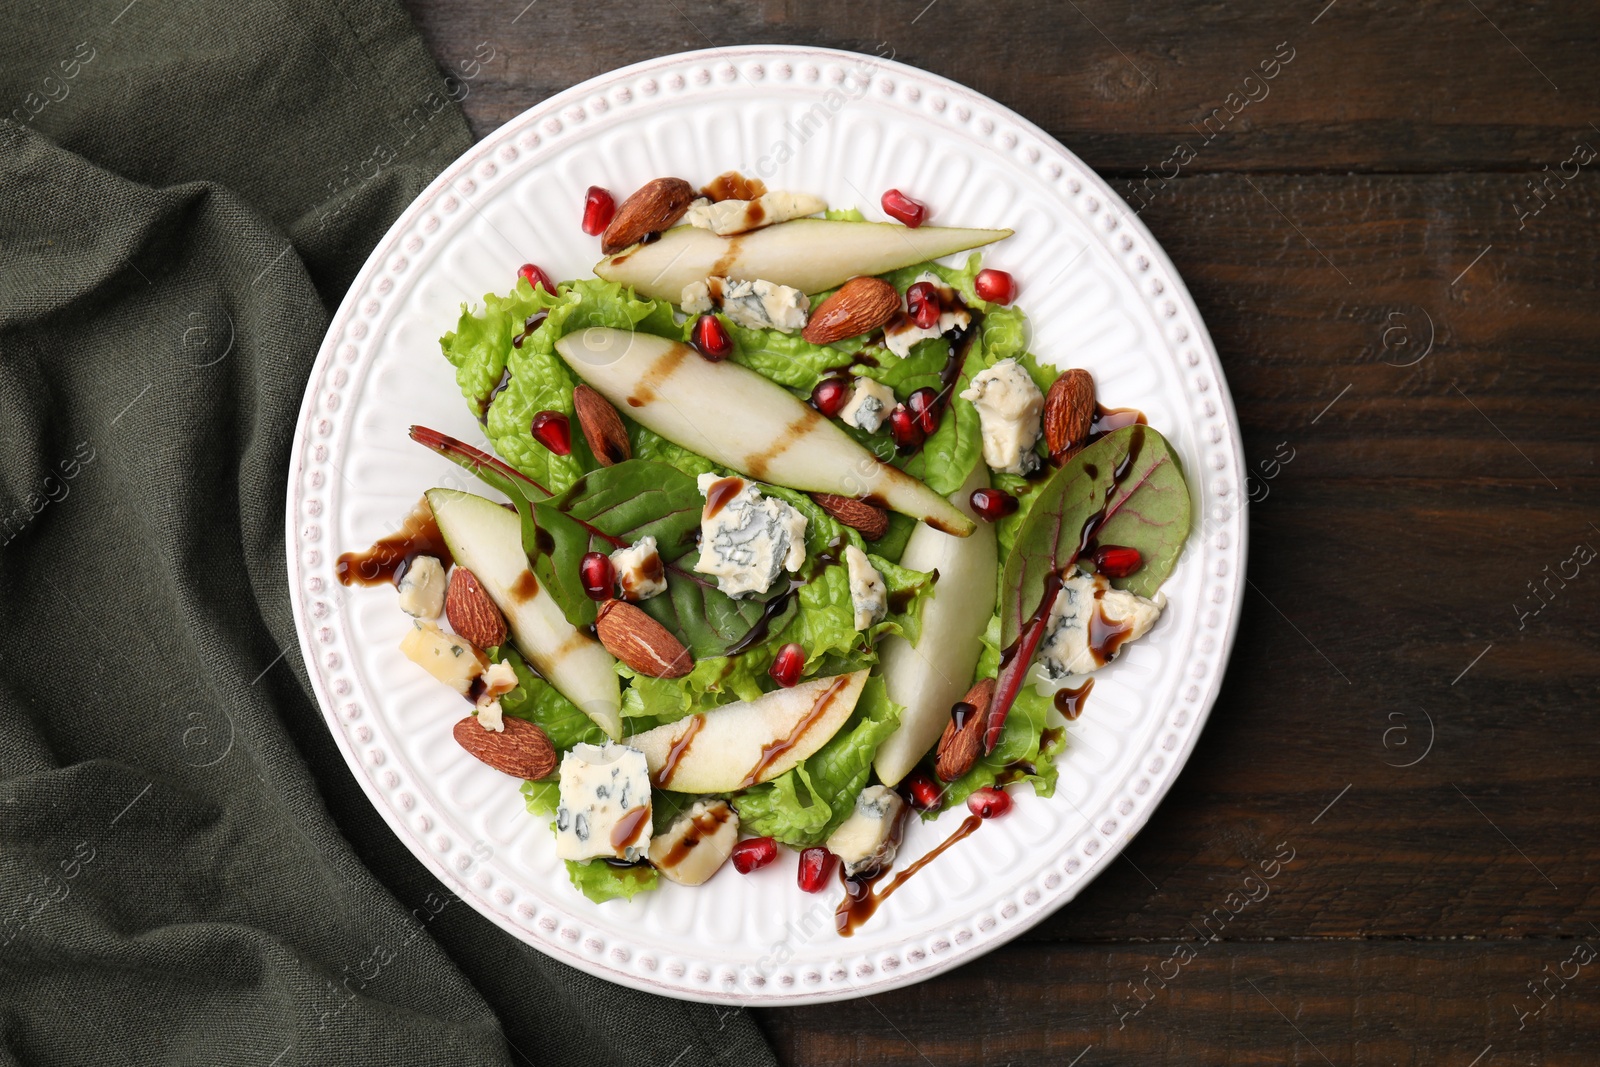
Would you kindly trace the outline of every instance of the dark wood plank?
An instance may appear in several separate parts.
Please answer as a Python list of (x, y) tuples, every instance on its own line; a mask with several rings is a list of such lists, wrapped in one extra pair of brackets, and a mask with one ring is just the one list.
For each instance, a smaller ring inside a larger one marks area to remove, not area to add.
[[(1251, 508), (1250, 593), (1222, 698), (1193, 758), (1150, 824), (1080, 897), (1014, 944), (943, 978), (863, 1002), (760, 1014), (785, 1063), (824, 1064), (1084, 1064), (1308, 1063), (1588, 1064), (1600, 1033), (1592, 965), (1561, 987), (1558, 975), (1580, 941), (1595, 947), (1600, 808), (1591, 786), (1600, 746), (1592, 721), (1600, 679), (1600, 567), (1571, 564), (1576, 544), (1600, 547), (1595, 337), (1600, 335), (1600, 274), (1593, 251), (1600, 187), (1590, 164), (1565, 180), (1551, 178), (1580, 141), (1600, 146), (1592, 112), (1600, 75), (1591, 60), (1600, 24), (1576, 5), (1436, 2), (1261, 5), (952, 3), (667, 3), (609, 15), (558, 0), (408, 0), (442, 66), (456, 70), (487, 41), (497, 57), (465, 82), (464, 110), (480, 135), (571, 83), (676, 49), (771, 40), (881, 52), (972, 85), (1036, 121), (1111, 180), (1170, 253), (1207, 320), (1229, 377), (1260, 499)], [(1283, 842), (1296, 851), (1265, 897), (1232, 913), (1247, 876)], [(1185, 948), (1196, 956), (1121, 1029), (1136, 983)], [(1259, 100), (1216, 114), (1283, 41), (1294, 51)], [(1194, 151), (1172, 180), (1154, 178), (1182, 144)], [(1522, 1022), (1541, 1003), (1528, 983), (1551, 982), (1550, 1005)]]
[[(1600, 70), (1591, 62), (1600, 26), (1562, 5), (1434, 2), (1384, 5), (1348, 0), (1246, 5), (1129, 4), (1095, 0), (1055, 6), (1012, 0), (980, 4), (907, 0), (865, 5), (836, 0), (769, 0), (763, 4), (679, 1), (630, 7), (624, 15), (562, 0), (544, 0), (523, 12), (525, 0), (407, 1), (442, 67), (453, 68), (487, 40), (502, 58), (484, 68), (463, 104), (476, 132), (485, 133), (555, 91), (626, 64), (669, 52), (743, 43), (815, 44), (886, 56), (953, 78), (1019, 110), (1101, 170), (1129, 176), (1158, 170), (1184, 144), (1196, 153), (1184, 174), (1218, 170), (1534, 170), (1566, 160), (1575, 140), (1599, 139), (1579, 103), (1600, 95)], [(1276, 77), (1261, 81), (1263, 62)]]
[(785, 1063), (868, 1067), (935, 1064), (992, 1067), (1074, 1063), (1084, 1067), (1193, 1067), (1197, 1065), (1365, 1064), (1500, 1067), (1510, 1064), (1586, 1067), (1594, 1062), (1593, 1034), (1600, 1030), (1600, 937), (1585, 929), (1582, 939), (1534, 943), (1392, 942), (1161, 943), (1109, 946), (1010, 946), (941, 980), (853, 1002), (756, 1013)]

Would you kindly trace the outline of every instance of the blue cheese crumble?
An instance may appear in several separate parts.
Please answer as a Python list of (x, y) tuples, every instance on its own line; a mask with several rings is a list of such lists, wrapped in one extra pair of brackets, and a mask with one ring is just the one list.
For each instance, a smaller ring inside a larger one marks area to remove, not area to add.
[(829, 836), (826, 847), (840, 858), (847, 878), (874, 874), (892, 863), (898, 847), (896, 826), (907, 805), (894, 790), (882, 785), (874, 785), (863, 790), (858, 796), (852, 814)]
[(708, 230), (722, 236), (731, 236), (778, 223), (819, 213), (827, 209), (826, 202), (812, 194), (775, 191), (750, 200), (726, 200), (714, 202), (707, 198), (700, 198), (691, 203), (683, 221), (692, 226)]
[(896, 403), (895, 394), (888, 386), (868, 378), (856, 378), (849, 400), (839, 412), (839, 419), (868, 433), (876, 433)]
[(865, 630), (886, 617), (888, 609), (886, 585), (881, 575), (872, 565), (865, 552), (852, 544), (844, 548), (854, 615), (854, 626), (857, 631)]
[(691, 282), (684, 287), (679, 303), (686, 314), (696, 315), (719, 309), (736, 324), (752, 329), (773, 329), (789, 334), (805, 328), (810, 308), (809, 301), (804, 293), (796, 289), (759, 279), (752, 281), (713, 276), (701, 281)]
[(719, 591), (735, 598), (767, 590), (783, 569), (795, 573), (804, 563), (807, 519), (789, 503), (763, 496), (755, 485), (736, 477), (724, 478), (709, 473), (700, 475), (697, 486), (708, 501), (702, 515), (700, 551), (694, 570), (717, 579)]
[(1000, 361), (973, 376), (969, 387), (960, 396), (973, 403), (980, 416), (983, 460), (993, 471), (1025, 475), (1038, 468), (1042, 460), (1032, 451), (1042, 433), (1041, 419), (1044, 402), (1043, 395), (1026, 370), (1014, 358)]
[[(1152, 601), (1112, 587), (1103, 576), (1079, 574), (1065, 581), (1051, 608), (1039, 654), (1039, 661), (1046, 675), (1054, 680), (1089, 673), (1110, 662), (1126, 644), (1143, 636), (1154, 626), (1166, 604), (1165, 596), (1159, 593)], [(1092, 625), (1117, 631), (1115, 647), (1098, 649), (1092, 645)], [(1094, 619), (1097, 611), (1101, 620)]]
[(655, 537), (646, 535), (627, 547), (616, 549), (609, 557), (615, 570), (617, 583), (625, 600), (638, 602), (667, 592), (668, 586)]
[(603, 746), (578, 743), (564, 756), (560, 768), (557, 820), (557, 854), (561, 859), (578, 861), (601, 858), (635, 861), (648, 855), (651, 835), (651, 780), (645, 755), (636, 749), (611, 742)]

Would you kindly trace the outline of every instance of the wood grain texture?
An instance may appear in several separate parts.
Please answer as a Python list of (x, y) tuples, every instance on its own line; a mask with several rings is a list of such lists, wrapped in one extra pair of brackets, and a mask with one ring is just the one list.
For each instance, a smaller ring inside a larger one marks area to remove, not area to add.
[[(480, 135), (555, 91), (628, 62), (713, 44), (792, 42), (887, 53), (984, 91), (1041, 125), (1113, 182), (1175, 261), (1209, 326), (1227, 373), (1254, 473), (1248, 596), (1223, 694), (1194, 756), (1149, 825), (1080, 897), (1016, 942), (948, 976), (864, 1002), (759, 1014), (785, 1062), (800, 1064), (1151, 1064), (1589, 1064), (1600, 1044), (1600, 969), (1552, 980), (1581, 943), (1600, 951), (1600, 816), (1592, 784), (1600, 758), (1600, 564), (1572, 564), (1575, 545), (1600, 549), (1598, 162), (1553, 179), (1581, 141), (1600, 147), (1600, 70), (1592, 61), (1600, 24), (1582, 4), (1326, 2), (1277, 5), (1076, 0), (1065, 3), (663, 3), (608, 17), (563, 0), (409, 0), (441, 65), (452, 69), (488, 41), (497, 55), (469, 84), (463, 107)], [(1295, 853), (1263, 898), (1233, 911), (1246, 877), (1283, 845)], [(1184, 951), (1195, 957), (1121, 1029), (1143, 977)], [(1262, 89), (1244, 79), (1285, 45), (1294, 55)], [(1160, 174), (1181, 144), (1193, 159)]]
[[(1580, 964), (1576, 941), (1500, 944), (1359, 942), (1223, 943), (1117, 945), (1017, 946), (966, 967), (938, 983), (840, 1004), (763, 1013), (768, 1033), (784, 1062), (803, 1064), (923, 1065), (1193, 1067), (1197, 1065), (1374, 1064), (1482, 1067), (1486, 1064), (1538, 1064), (1544, 1067), (1587, 1067), (1594, 1062), (1592, 1035), (1600, 1025), (1600, 963)], [(1600, 949), (1600, 939), (1590, 935), (1589, 948)]]

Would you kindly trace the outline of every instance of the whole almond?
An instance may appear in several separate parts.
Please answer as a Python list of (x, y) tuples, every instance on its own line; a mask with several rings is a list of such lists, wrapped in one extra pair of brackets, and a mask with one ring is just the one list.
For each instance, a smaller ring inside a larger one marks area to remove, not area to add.
[(888, 525), (888, 513), (882, 508), (855, 498), (823, 493), (812, 493), (811, 497), (823, 510), (842, 524), (858, 530), (868, 541), (876, 541), (885, 535)]
[(596, 621), (597, 635), (606, 650), (628, 667), (648, 677), (677, 678), (689, 673), (693, 666), (693, 658), (684, 646), (671, 632), (641, 609), (625, 601), (611, 600), (601, 604)]
[(952, 782), (964, 775), (975, 763), (981, 747), (988, 707), (995, 691), (996, 683), (994, 679), (983, 679), (973, 685), (961, 702), (974, 708), (958, 731), (953, 715), (941, 736), (936, 751), (935, 773), (943, 781)]
[(485, 591), (472, 572), (464, 567), (456, 566), (452, 571), (446, 594), (445, 612), (452, 628), (456, 633), (480, 649), (486, 649), (502, 645), (507, 638), (507, 624), (501, 611)]
[(1091, 432), (1095, 413), (1095, 390), (1092, 376), (1083, 369), (1071, 369), (1058, 377), (1047, 394), (1043, 410), (1043, 432), (1048, 451), (1054, 456), (1082, 447)]
[(558, 758), (554, 748), (544, 731), (537, 724), (508, 715), (503, 720), (503, 732), (484, 730), (475, 716), (469, 715), (457, 722), (453, 728), (453, 737), (469, 753), (490, 767), (518, 778), (535, 780), (547, 777), (557, 769)]
[(859, 276), (847, 281), (812, 313), (801, 335), (807, 342), (820, 345), (863, 334), (884, 325), (901, 310), (900, 296), (891, 284), (878, 278)]
[(579, 384), (574, 388), (573, 403), (583, 435), (596, 459), (605, 467), (633, 458), (631, 448), (623, 422), (614, 407), (596, 390), (585, 384)]
[(622, 203), (602, 235), (602, 252), (608, 255), (622, 250), (671, 227), (681, 219), (697, 195), (692, 186), (682, 179), (667, 177), (653, 180), (639, 189)]

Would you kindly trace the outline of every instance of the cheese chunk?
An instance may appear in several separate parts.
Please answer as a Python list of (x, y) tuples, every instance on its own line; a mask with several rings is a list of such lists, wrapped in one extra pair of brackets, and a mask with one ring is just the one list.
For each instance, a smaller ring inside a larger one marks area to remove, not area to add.
[(731, 236), (792, 219), (816, 214), (826, 210), (826, 202), (810, 194), (775, 191), (750, 200), (725, 200), (714, 202), (707, 198), (698, 199), (691, 204), (682, 221), (723, 236)]
[(648, 853), (651, 835), (651, 787), (649, 770), (643, 752), (613, 742), (602, 746), (579, 743), (564, 756), (560, 768), (557, 820), (557, 856), (571, 861), (603, 858), (636, 861)]
[(668, 588), (663, 565), (658, 553), (656, 538), (647, 535), (627, 547), (615, 550), (610, 556), (624, 600), (641, 601), (665, 592)]
[(852, 544), (845, 547), (845, 555), (854, 614), (854, 624), (856, 631), (864, 630), (885, 618), (888, 612), (886, 585), (881, 575), (872, 565), (864, 551)]
[(409, 561), (399, 579), (397, 585), (400, 605), (403, 611), (416, 618), (426, 620), (436, 620), (443, 611), (447, 584), (445, 570), (439, 559), (430, 555), (419, 555)]
[(711, 296), (709, 280), (701, 280), (688, 283), (684, 288), (680, 300), (680, 306), (687, 315), (699, 315), (712, 311), (717, 306)]
[(1032, 450), (1041, 435), (1041, 418), (1044, 401), (1043, 395), (1026, 370), (1013, 359), (1004, 359), (974, 376), (969, 387), (959, 395), (973, 403), (980, 415), (983, 459), (993, 471), (1024, 475), (1030, 473), (1040, 465), (1040, 459)]
[(811, 303), (801, 290), (758, 279), (751, 281), (712, 276), (704, 280), (688, 283), (681, 292), (680, 305), (686, 314), (699, 315), (718, 308), (738, 325), (753, 329), (772, 329), (792, 333), (805, 328)]
[(856, 378), (849, 400), (839, 412), (839, 418), (844, 422), (870, 433), (876, 433), (897, 403), (894, 392), (888, 386), (868, 378)]
[(500, 697), (514, 690), (519, 683), (515, 672), (508, 660), (503, 659), (483, 672), (475, 689), (482, 685), (475, 700), (478, 724), (490, 732), (504, 732), (504, 727)]
[(1091, 672), (1111, 661), (1125, 644), (1143, 636), (1155, 625), (1166, 603), (1164, 595), (1148, 600), (1111, 587), (1103, 576), (1080, 574), (1064, 582), (1051, 608), (1038, 659), (1049, 678), (1058, 679)]
[(807, 519), (788, 503), (762, 495), (755, 485), (737, 477), (721, 478), (709, 473), (699, 476), (699, 489), (708, 499), (702, 518), (700, 552), (694, 570), (716, 578), (720, 591), (734, 598), (768, 589), (781, 570), (795, 572), (804, 564)]
[(923, 272), (913, 283), (925, 282), (933, 285), (940, 296), (943, 310), (937, 323), (927, 328), (919, 328), (911, 318), (903, 294), (902, 299), (903, 312), (884, 327), (885, 346), (892, 352), (903, 358), (909, 355), (912, 347), (921, 341), (939, 337), (953, 330), (964, 328), (970, 324), (970, 315), (956, 290), (944, 284), (933, 272)]
[(906, 807), (904, 800), (893, 790), (881, 784), (865, 788), (857, 798), (853, 813), (829, 836), (826, 847), (841, 859), (845, 876), (851, 878), (873, 874), (892, 863), (898, 846), (897, 824)]
[(696, 886), (708, 881), (730, 856), (739, 838), (739, 818), (726, 801), (702, 801), (697, 802), (674, 822), (668, 831), (652, 839), (649, 854), (650, 862), (668, 879), (683, 885)]
[(401, 652), (436, 678), (465, 696), (469, 693), (475, 681), (488, 666), (487, 658), (474, 646), (459, 636), (443, 632), (432, 622), (413, 620), (412, 627), (401, 640), (400, 647)]

